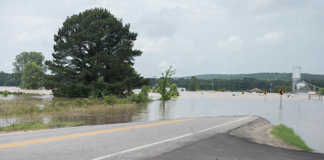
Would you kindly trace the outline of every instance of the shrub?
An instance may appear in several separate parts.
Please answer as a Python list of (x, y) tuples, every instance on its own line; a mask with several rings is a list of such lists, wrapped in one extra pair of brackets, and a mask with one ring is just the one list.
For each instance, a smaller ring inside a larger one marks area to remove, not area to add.
[(138, 94), (133, 94), (130, 96), (130, 100), (133, 102), (137, 103), (141, 103), (146, 102), (150, 100), (149, 98), (149, 94), (150, 88), (146, 86), (143, 86), (140, 93)]
[(2, 94), (2, 95), (6, 97), (7, 96), (11, 93), (10, 92), (6, 90), (0, 93)]
[(113, 105), (117, 103), (118, 103), (118, 98), (116, 96), (112, 95), (107, 95), (109, 96), (104, 96), (103, 99), (105, 104)]
[(142, 94), (147, 97), (148, 97), (150, 90), (150, 88), (148, 86), (144, 85), (141, 90), (140, 94)]

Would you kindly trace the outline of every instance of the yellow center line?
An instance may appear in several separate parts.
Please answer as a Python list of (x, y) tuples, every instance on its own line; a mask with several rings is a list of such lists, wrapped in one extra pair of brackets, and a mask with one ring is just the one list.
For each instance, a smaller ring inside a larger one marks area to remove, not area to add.
[(22, 141), (20, 142), (16, 142), (5, 144), (0, 144), (0, 149), (4, 149), (16, 147), (25, 146), (34, 144), (50, 142), (55, 141), (70, 139), (78, 138), (88, 136), (98, 135), (100, 134), (117, 132), (121, 131), (125, 131), (133, 129), (147, 128), (150, 127), (163, 125), (175, 123), (189, 120), (193, 120), (188, 118), (187, 119), (183, 119), (175, 120), (164, 121), (146, 124), (130, 126), (125, 127), (108, 129), (95, 131), (88, 132), (82, 133), (78, 133), (69, 135), (54, 137), (37, 139), (33, 140)]

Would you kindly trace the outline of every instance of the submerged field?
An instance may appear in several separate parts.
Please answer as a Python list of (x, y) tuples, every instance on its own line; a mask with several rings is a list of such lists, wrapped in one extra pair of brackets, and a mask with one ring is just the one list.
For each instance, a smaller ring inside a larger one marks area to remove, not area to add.
[(133, 117), (141, 108), (141, 104), (136, 104), (126, 99), (119, 99), (114, 103), (110, 103), (110, 101), (102, 99), (66, 99), (62, 98), (44, 99), (35, 98), (27, 96), (19, 96), (14, 99), (8, 100), (0, 100), (0, 132), (2, 131), (31, 130), (49, 128), (84, 125), (115, 123), (132, 121)]

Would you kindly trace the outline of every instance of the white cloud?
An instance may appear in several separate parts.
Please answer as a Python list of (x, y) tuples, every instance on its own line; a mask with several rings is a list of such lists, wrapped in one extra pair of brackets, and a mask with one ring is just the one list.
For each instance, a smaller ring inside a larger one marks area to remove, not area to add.
[(221, 41), (219, 41), (217, 42), (217, 46), (220, 48), (231, 49), (236, 50), (241, 48), (243, 44), (243, 40), (238, 36), (231, 36), (226, 39)]
[(269, 33), (265, 33), (262, 37), (257, 38), (257, 41), (277, 41), (283, 38), (284, 34), (283, 32), (267, 32)]

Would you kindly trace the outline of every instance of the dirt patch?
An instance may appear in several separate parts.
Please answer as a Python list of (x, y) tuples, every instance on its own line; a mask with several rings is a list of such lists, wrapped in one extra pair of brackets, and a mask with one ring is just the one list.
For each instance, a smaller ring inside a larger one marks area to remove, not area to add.
[(262, 118), (259, 118), (255, 120), (232, 131), (230, 132), (230, 136), (231, 135), (242, 138), (247, 139), (250, 141), (261, 144), (264, 144), (272, 146), (277, 147), (294, 150), (301, 150), (301, 149), (295, 146), (287, 144), (287, 143), (275, 137), (270, 133), (273, 126), (270, 122)]

